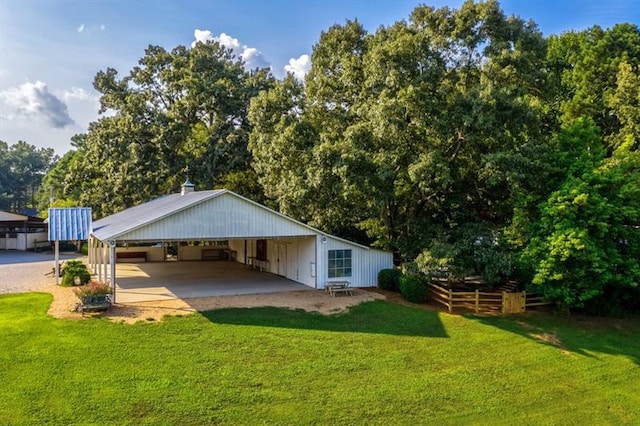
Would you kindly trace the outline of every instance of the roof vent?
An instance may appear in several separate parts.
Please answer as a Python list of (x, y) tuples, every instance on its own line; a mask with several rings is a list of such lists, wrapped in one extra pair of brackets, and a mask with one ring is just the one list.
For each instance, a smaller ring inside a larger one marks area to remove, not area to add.
[(182, 184), (181, 189), (181, 195), (184, 195), (188, 193), (196, 191), (195, 190), (195, 186), (194, 184), (190, 182), (189, 178), (187, 178), (185, 182)]

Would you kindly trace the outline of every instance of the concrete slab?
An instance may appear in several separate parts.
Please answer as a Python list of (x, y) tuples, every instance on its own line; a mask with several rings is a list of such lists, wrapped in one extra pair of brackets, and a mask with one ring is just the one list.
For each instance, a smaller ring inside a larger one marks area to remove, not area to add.
[(237, 262), (219, 261), (188, 261), (170, 262), (128, 263), (117, 263), (117, 278), (116, 299), (117, 303), (127, 303), (204, 297), (238, 295), (245, 294), (259, 294), (290, 291), (315, 290), (307, 286), (273, 274), (254, 270)]

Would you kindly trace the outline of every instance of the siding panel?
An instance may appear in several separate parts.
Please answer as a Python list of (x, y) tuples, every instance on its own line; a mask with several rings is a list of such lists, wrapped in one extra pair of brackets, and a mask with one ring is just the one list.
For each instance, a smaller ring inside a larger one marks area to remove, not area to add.
[(139, 228), (120, 236), (118, 240), (143, 241), (223, 239), (242, 238), (252, 239), (276, 236), (291, 236), (314, 235), (313, 231), (307, 227), (290, 220), (274, 212), (227, 193), (190, 207), (173, 215)]

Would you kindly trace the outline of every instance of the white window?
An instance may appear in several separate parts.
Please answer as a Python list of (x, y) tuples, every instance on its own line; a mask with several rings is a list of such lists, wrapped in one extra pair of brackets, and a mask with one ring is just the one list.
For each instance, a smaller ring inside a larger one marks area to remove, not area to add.
[(342, 249), (338, 250), (328, 250), (328, 278), (351, 277), (352, 273), (352, 253), (351, 249)]

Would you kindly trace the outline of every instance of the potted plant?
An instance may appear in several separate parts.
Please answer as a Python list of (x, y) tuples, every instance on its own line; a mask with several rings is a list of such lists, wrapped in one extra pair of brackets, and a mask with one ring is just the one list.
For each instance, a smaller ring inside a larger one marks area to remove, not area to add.
[(74, 289), (75, 294), (80, 298), (82, 305), (85, 309), (89, 309), (108, 308), (111, 304), (111, 289), (108, 284), (94, 281)]

